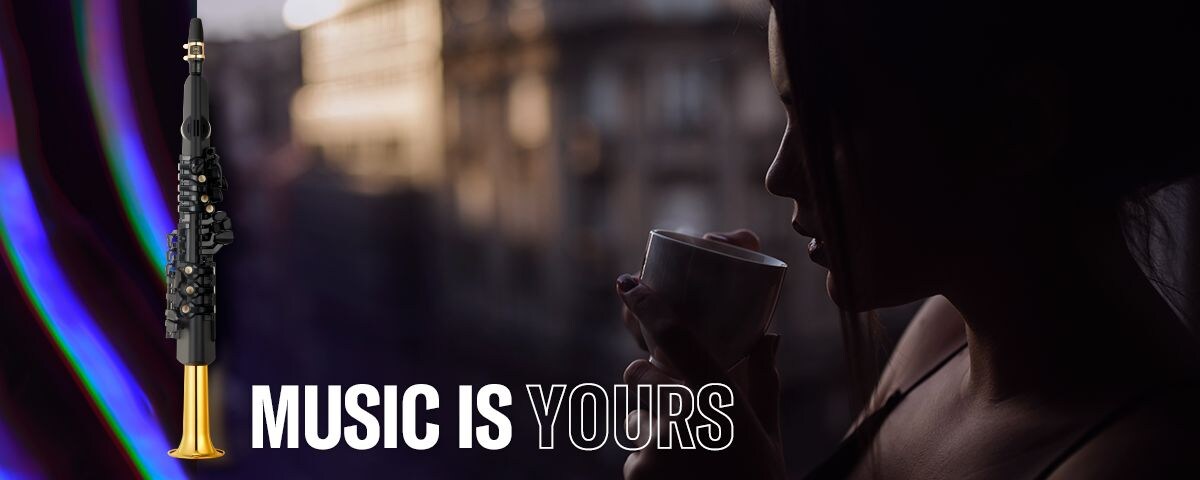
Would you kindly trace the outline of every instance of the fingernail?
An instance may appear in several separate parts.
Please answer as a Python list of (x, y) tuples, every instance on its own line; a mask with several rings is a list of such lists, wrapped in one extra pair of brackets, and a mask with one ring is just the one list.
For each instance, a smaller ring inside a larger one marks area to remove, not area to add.
[(621, 274), (617, 279), (617, 283), (618, 287), (621, 292), (627, 292), (631, 290), (637, 286), (638, 282), (634, 276), (627, 274)]
[(726, 235), (715, 233), (707, 233), (704, 237), (708, 239), (726, 243), (730, 243), (730, 239)]

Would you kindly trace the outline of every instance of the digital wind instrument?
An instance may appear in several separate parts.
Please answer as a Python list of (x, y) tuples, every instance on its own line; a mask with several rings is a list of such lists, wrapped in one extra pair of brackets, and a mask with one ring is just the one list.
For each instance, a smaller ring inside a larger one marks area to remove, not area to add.
[(221, 168), (220, 158), (210, 144), (212, 129), (209, 116), (208, 86), (202, 75), (205, 51), (201, 19), (192, 18), (183, 58), (190, 70), (184, 84), (183, 121), (180, 127), (182, 150), (178, 163), (178, 222), (176, 230), (169, 235), (166, 271), (167, 288), (165, 317), (166, 337), (176, 339), (177, 360), (184, 365), (183, 433), (178, 448), (168, 451), (169, 456), (184, 459), (207, 459), (221, 457), (225, 453), (213, 445), (210, 437), (208, 399), (208, 365), (215, 360), (216, 318), (216, 268), (214, 256), (222, 247), (233, 241), (232, 223), (227, 214), (217, 208), (228, 185)]

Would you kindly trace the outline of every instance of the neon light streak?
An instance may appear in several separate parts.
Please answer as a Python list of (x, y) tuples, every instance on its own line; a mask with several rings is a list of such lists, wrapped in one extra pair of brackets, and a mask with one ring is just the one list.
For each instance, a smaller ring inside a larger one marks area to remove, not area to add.
[(166, 263), (165, 243), (166, 235), (175, 227), (156, 178), (139, 128), (127, 74), (120, 27), (120, 18), (117, 0), (72, 0), (75, 36), (85, 82), (110, 171), (123, 208), (144, 253), (156, 270), (161, 270)]
[(44, 476), (24, 450), (21, 445), (4, 427), (3, 423), (0, 423), (0, 480), (19, 479), (30, 479), (43, 478)]
[(144, 393), (71, 287), (53, 252), (20, 161), (15, 120), (3, 58), (0, 53), (0, 241), (5, 259), (24, 295), (108, 426), (140, 473), (146, 478), (185, 478), (184, 473), (176, 461), (166, 456), (168, 444)]

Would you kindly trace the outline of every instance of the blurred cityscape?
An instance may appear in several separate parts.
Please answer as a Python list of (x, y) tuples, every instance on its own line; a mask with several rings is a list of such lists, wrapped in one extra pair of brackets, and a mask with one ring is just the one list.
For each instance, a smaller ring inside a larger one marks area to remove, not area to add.
[[(773, 329), (783, 335), (784, 429), (791, 471), (802, 472), (830, 451), (849, 423), (838, 318), (824, 291), (824, 273), (806, 259), (803, 240), (790, 229), (790, 202), (767, 194), (762, 181), (784, 127), (785, 117), (770, 80), (766, 56), (766, 0), (403, 0), (320, 2), (294, 0), (282, 8), (294, 31), (208, 42), (216, 144), (231, 169), (239, 242), (222, 274), (229, 275), (227, 321), (222, 388), (235, 438), (249, 425), (249, 384), (372, 382), (452, 384), (618, 382), (626, 364), (641, 354), (622, 327), (613, 285), (617, 274), (638, 271), (648, 230), (661, 227), (693, 233), (746, 227), (761, 235), (765, 251), (792, 266)], [(617, 476), (626, 453), (618, 449), (537, 456), (527, 422), (516, 422), (514, 448), (436, 469), (464, 475), (502, 470), (513, 477), (589, 478)], [(404, 471), (432, 473), (439, 457), (414, 456)], [(354, 460), (363, 471), (396, 467), (372, 456)], [(910, 308), (888, 315), (896, 333)], [(314, 476), (313, 465), (292, 464), (295, 475)]]

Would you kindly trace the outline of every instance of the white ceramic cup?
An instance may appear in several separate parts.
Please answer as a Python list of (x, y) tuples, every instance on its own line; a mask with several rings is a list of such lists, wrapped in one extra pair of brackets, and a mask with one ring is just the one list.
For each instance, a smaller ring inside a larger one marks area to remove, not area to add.
[[(771, 321), (787, 268), (786, 263), (764, 254), (728, 244), (665, 230), (651, 230), (640, 280), (663, 297), (672, 306), (678, 321), (685, 322), (697, 339), (713, 356), (720, 366), (730, 369), (746, 356), (765, 333)], [(651, 356), (652, 363), (671, 371), (670, 358), (654, 358), (655, 342), (643, 327), (642, 332)]]

